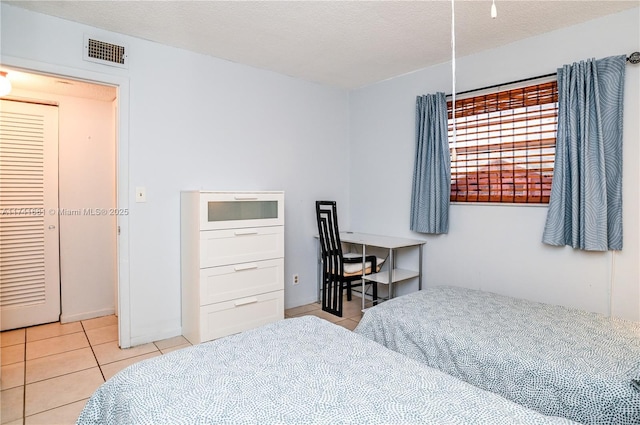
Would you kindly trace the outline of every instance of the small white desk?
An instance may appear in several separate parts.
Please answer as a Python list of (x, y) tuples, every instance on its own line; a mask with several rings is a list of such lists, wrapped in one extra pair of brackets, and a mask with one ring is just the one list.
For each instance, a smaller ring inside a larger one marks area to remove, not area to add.
[[(389, 285), (389, 298), (393, 298), (393, 285), (395, 283), (417, 277), (420, 291), (422, 288), (422, 265), (423, 247), (427, 242), (424, 240), (410, 239), (362, 233), (350, 232), (340, 232), (340, 238), (342, 243), (357, 244), (362, 246), (363, 262), (366, 255), (366, 246), (387, 249), (389, 252), (387, 260), (388, 264), (388, 270), (363, 276), (363, 292), (362, 297), (363, 311), (365, 307), (364, 286), (364, 281), (369, 281)], [(419, 247), (418, 271), (400, 269), (396, 268), (396, 250), (403, 248), (410, 248), (413, 247)], [(318, 300), (321, 300), (322, 281), (321, 270), (321, 259), (320, 244), (318, 244), (318, 274), (317, 278), (318, 286)]]

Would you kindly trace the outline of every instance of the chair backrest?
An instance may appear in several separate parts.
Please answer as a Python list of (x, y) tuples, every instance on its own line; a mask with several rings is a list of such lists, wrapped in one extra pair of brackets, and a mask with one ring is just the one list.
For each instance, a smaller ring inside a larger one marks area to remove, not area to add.
[(342, 248), (339, 233), (336, 203), (335, 201), (316, 201), (316, 212), (321, 252), (323, 262), (326, 272), (335, 273), (339, 276), (343, 274)]

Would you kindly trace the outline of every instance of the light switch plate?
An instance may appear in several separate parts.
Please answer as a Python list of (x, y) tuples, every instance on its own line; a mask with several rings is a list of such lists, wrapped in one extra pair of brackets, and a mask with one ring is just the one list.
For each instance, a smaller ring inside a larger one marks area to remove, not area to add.
[(136, 201), (137, 203), (141, 203), (146, 202), (146, 189), (143, 187), (136, 187), (136, 197), (135, 195)]

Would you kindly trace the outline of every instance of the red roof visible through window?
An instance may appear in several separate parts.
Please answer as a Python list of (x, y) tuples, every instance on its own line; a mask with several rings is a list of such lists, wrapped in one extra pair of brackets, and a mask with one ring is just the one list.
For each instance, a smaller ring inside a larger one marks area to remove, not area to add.
[[(456, 100), (456, 159), (451, 162), (451, 202), (540, 203), (548, 203), (550, 194), (554, 163), (557, 122), (557, 81), (544, 83)], [(449, 112), (449, 140), (452, 148), (453, 126), (451, 116), (451, 102), (448, 102)]]

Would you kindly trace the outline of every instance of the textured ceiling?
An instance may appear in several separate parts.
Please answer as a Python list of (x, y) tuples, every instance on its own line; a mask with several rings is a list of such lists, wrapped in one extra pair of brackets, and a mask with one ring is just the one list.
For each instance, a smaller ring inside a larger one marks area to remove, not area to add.
[[(451, 60), (451, 2), (445, 1), (5, 1), (13, 5), (119, 33), (126, 34), (323, 84), (346, 88), (357, 88), (435, 64)], [(496, 0), (498, 15), (497, 19), (490, 19), (491, 0), (459, 1), (455, 2), (457, 56), (463, 56), (532, 36), (638, 6), (640, 1), (542, 1)]]

